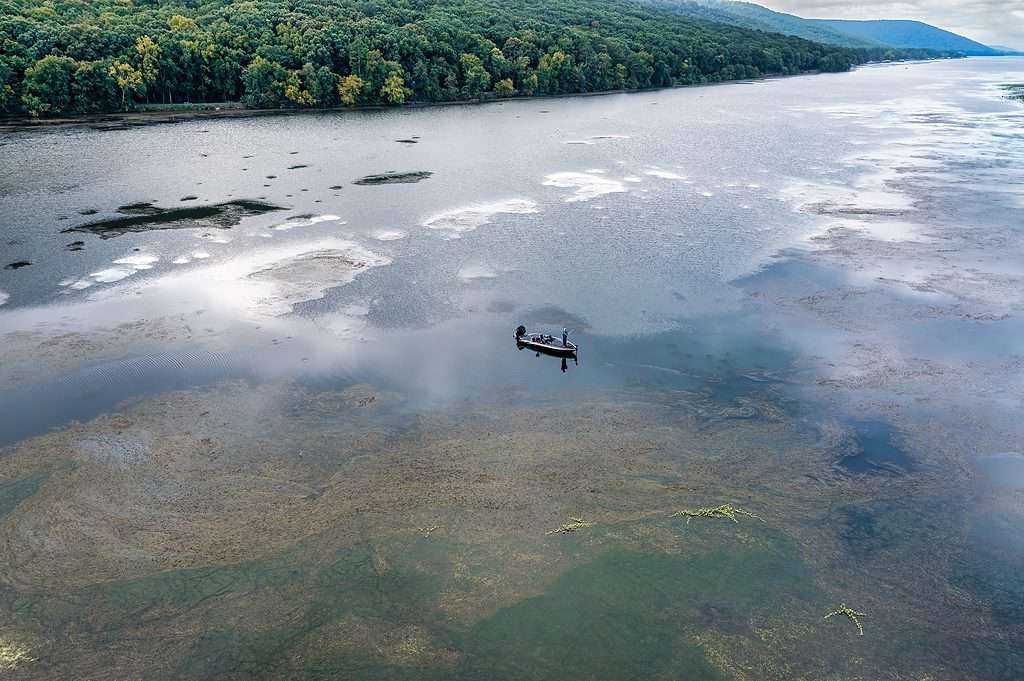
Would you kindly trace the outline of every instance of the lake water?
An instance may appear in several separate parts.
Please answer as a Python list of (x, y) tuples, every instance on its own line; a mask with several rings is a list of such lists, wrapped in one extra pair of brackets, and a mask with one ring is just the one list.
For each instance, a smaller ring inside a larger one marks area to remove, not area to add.
[[(1024, 404), (1024, 106), (1006, 97), (1005, 85), (1024, 81), (1024, 60), (972, 59), (863, 68), (851, 73), (632, 94), (402, 110), (205, 119), (140, 127), (101, 124), (12, 131), (0, 138), (0, 619), (0, 670), (24, 679), (448, 679), (1017, 679), (1024, 668)], [(517, 350), (511, 333), (519, 323), (556, 334), (568, 326), (581, 348), (577, 364)], [(725, 503), (747, 512), (731, 519), (672, 515)], [(847, 616), (824, 617), (843, 604), (862, 613), (863, 636)]]

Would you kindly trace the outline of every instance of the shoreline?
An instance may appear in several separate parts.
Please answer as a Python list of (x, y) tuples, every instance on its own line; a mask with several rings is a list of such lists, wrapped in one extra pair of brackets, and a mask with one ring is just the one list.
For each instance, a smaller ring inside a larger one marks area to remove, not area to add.
[[(86, 127), (101, 131), (186, 122), (192, 120), (214, 120), (226, 118), (239, 118), (320, 114), (344, 112), (371, 112), (455, 106), (469, 106), (528, 100), (537, 101), (657, 92), (667, 90), (711, 87), (739, 84), (746, 84), (793, 78), (824, 75), (822, 71), (809, 71), (796, 74), (769, 74), (753, 79), (746, 78), (707, 83), (651, 88), (607, 90), (592, 92), (520, 96), (497, 98), (441, 101), (437, 102), (411, 102), (394, 106), (372, 105), (348, 107), (340, 106), (317, 108), (275, 108), (267, 109), (247, 108), (239, 102), (218, 102), (191, 104), (157, 105), (143, 105), (143, 110), (36, 119), (29, 117), (0, 118), (0, 133), (51, 128)], [(848, 71), (838, 73), (850, 73), (860, 68), (897, 65), (922, 64), (946, 60), (937, 58), (926, 60), (914, 60), (891, 62), (869, 62), (851, 67)]]

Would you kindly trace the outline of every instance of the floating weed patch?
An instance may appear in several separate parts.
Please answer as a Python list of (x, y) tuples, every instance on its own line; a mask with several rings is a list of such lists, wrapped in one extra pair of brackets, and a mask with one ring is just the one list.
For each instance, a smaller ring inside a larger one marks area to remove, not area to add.
[(738, 517), (741, 516), (765, 521), (758, 516), (730, 504), (724, 504), (716, 507), (705, 507), (697, 509), (685, 509), (672, 514), (669, 518), (682, 517), (687, 517), (687, 525), (694, 517), (705, 518), (727, 518), (735, 523), (739, 522)]
[(582, 517), (570, 517), (570, 522), (561, 525), (557, 528), (546, 533), (547, 535), (560, 534), (566, 534), (573, 533), (584, 528), (592, 527), (594, 523), (585, 522)]
[(23, 664), (34, 662), (34, 658), (30, 657), (30, 652), (27, 648), (9, 640), (0, 639), (0, 671), (13, 671)]
[(842, 615), (849, 619), (858, 629), (859, 635), (864, 636), (864, 630), (860, 618), (866, 616), (866, 613), (856, 611), (842, 603), (834, 610), (825, 615), (824, 619), (828, 619), (836, 615)]

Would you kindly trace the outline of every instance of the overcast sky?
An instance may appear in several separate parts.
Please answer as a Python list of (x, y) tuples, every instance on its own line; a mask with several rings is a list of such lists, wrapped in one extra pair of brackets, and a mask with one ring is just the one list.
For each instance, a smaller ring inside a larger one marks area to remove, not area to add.
[(1024, 50), (1024, 0), (905, 0), (901, 2), (888, 0), (750, 0), (776, 10), (792, 13), (807, 18), (852, 19), (917, 19), (988, 44), (1004, 45)]

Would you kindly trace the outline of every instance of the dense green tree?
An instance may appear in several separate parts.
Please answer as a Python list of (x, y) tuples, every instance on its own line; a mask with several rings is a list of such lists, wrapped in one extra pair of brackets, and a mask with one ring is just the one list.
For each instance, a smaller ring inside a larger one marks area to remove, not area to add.
[(280, 64), (257, 56), (244, 72), (243, 79), (245, 90), (243, 101), (246, 105), (261, 108), (267, 108), (281, 106), (285, 101), (285, 88), (288, 77), (288, 71)]
[(71, 88), (73, 112), (82, 114), (104, 112), (117, 107), (119, 103), (119, 92), (117, 83), (110, 73), (112, 63), (108, 60), (79, 62), (72, 76)]
[(463, 91), (464, 96), (472, 98), (479, 97), (489, 90), (491, 82), (491, 75), (485, 68), (480, 57), (474, 54), (464, 53), (460, 57), (460, 65), (462, 73)]
[(321, 66), (312, 73), (307, 82), (307, 86), (317, 105), (323, 107), (333, 106), (338, 103), (339, 99), (338, 92), (338, 76), (331, 71), (330, 67), (326, 66)]
[(33, 116), (37, 116), (54, 113), (60, 113), (69, 109), (71, 101), (71, 79), (76, 63), (70, 58), (47, 55), (26, 70), (22, 100), (29, 113)]

